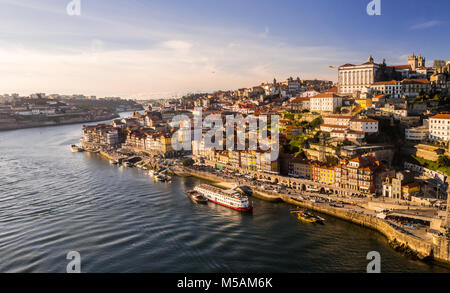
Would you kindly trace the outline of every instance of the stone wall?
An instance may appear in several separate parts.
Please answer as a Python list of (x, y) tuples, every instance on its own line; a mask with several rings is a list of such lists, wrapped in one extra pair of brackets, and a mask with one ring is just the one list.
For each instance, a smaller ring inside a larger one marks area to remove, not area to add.
[(314, 203), (305, 201), (299, 202), (286, 195), (279, 195), (285, 202), (314, 210), (349, 221), (362, 226), (376, 230), (385, 235), (390, 242), (396, 241), (398, 243), (405, 245), (418, 254), (419, 258), (425, 258), (430, 257), (442, 262), (450, 263), (449, 246), (449, 241), (443, 237), (436, 237), (437, 240), (432, 243), (427, 242), (414, 236), (405, 234), (391, 226), (385, 221), (378, 218), (333, 207), (324, 207)]

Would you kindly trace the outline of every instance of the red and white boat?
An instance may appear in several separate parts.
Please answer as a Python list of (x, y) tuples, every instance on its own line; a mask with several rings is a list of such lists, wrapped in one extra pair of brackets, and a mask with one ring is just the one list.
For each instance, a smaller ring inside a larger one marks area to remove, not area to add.
[(253, 207), (247, 196), (242, 195), (234, 190), (225, 190), (206, 184), (202, 184), (195, 187), (194, 190), (206, 197), (210, 201), (223, 206), (233, 209), (241, 211), (252, 211)]

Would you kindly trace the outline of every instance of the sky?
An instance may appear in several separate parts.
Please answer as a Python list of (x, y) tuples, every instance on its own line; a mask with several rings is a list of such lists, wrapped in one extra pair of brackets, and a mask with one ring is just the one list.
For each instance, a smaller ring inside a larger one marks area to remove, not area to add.
[(16, 93), (26, 95), (37, 92), (67, 94), (79, 94), (144, 99), (178, 96), (193, 92), (208, 92), (254, 86), (274, 79), (284, 80), (290, 76), (305, 79), (324, 79), (336, 81), (338, 71), (327, 67), (348, 63), (363, 64), (371, 54), (377, 63), (385, 59), (388, 64), (406, 64), (408, 56), (414, 53), (427, 57), (427, 65), (431, 66), (434, 59), (450, 59), (449, 16), (450, 0), (421, 1), (415, 0), (381, 0), (381, 15), (368, 16), (366, 7), (371, 0), (122, 0), (80, 0), (81, 15), (68, 15), (67, 6), (73, 0), (0, 0), (0, 93)]

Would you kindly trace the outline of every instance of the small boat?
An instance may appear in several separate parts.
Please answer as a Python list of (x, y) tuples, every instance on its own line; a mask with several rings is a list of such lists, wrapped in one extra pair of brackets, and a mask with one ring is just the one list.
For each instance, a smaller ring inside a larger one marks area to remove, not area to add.
[(301, 210), (296, 210), (298, 211), (291, 211), (291, 213), (295, 213), (297, 214), (297, 218), (302, 221), (308, 223), (319, 223), (323, 224), (324, 218), (317, 216), (316, 216), (312, 214)]
[(187, 193), (190, 199), (194, 202), (200, 204), (207, 204), (208, 200), (207, 198), (199, 194), (197, 191), (193, 190), (188, 190)]
[(73, 143), (70, 147), (72, 152), (83, 152), (84, 150), (83, 148), (78, 146), (74, 144)]
[(112, 159), (110, 160), (109, 161), (110, 164), (115, 165), (119, 163), (115, 160)]
[(124, 161), (126, 162), (123, 162), (123, 165), (126, 167), (133, 167), (134, 165), (134, 164), (128, 161)]

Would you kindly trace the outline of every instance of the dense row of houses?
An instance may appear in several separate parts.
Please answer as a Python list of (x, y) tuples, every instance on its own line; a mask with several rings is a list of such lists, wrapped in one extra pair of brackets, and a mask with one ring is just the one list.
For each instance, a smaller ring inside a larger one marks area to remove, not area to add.
[(395, 174), (394, 170), (375, 159), (375, 157), (369, 155), (364, 157), (359, 157), (349, 160), (342, 160), (336, 165), (331, 165), (315, 161), (311, 161), (301, 158), (294, 158), (289, 161), (288, 174), (291, 176), (307, 179), (316, 182), (369, 194), (375, 193), (382, 194), (382, 178)]

